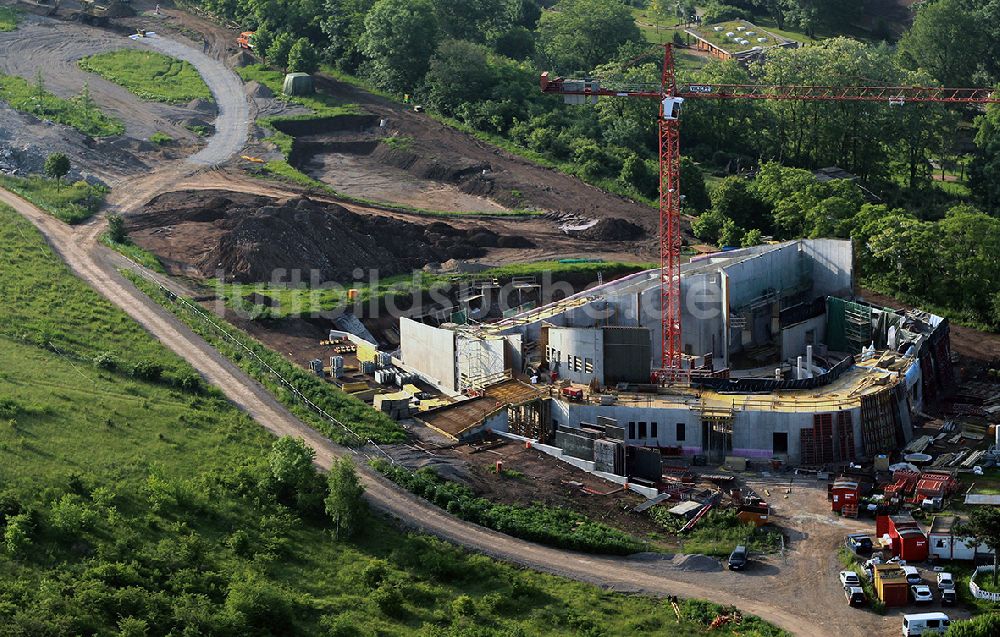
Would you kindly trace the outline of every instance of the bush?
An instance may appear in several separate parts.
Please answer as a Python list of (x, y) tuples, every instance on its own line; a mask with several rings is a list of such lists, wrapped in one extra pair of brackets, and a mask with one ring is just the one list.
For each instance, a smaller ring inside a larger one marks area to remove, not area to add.
[(103, 352), (94, 358), (93, 362), (95, 366), (101, 369), (112, 371), (118, 370), (119, 362), (116, 356), (110, 352)]
[(161, 131), (157, 131), (150, 136), (149, 141), (152, 143), (162, 146), (173, 142), (173, 138), (167, 134)]
[(461, 518), (516, 537), (553, 546), (596, 553), (627, 554), (643, 550), (644, 544), (621, 531), (597, 522), (571, 510), (537, 504), (526, 507), (494, 503), (476, 496), (468, 487), (441, 479), (432, 470), (424, 469), (412, 472), (383, 460), (373, 460), (371, 466), (388, 478), (411, 492), (428, 500)]
[(397, 586), (392, 584), (386, 584), (379, 587), (372, 595), (373, 600), (381, 612), (391, 618), (398, 618), (403, 617), (406, 613), (402, 594)]

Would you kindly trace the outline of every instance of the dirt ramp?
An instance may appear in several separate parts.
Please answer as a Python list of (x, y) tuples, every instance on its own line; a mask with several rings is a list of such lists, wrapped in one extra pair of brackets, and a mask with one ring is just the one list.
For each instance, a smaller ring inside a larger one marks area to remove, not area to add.
[(375, 268), (384, 277), (422, 269), (425, 265), (485, 256), (490, 248), (527, 242), (523, 237), (503, 235), (479, 224), (459, 228), (440, 221), (428, 224), (407, 222), (392, 216), (357, 215), (338, 205), (319, 203), (303, 197), (281, 200), (260, 196), (220, 191), (171, 192), (157, 197), (141, 212), (128, 218), (128, 230), (137, 244), (157, 254), (174, 271), (205, 278), (214, 278), (221, 269), (227, 279), (242, 282), (270, 281), (282, 271), (300, 270), (306, 282), (314, 269), (322, 281), (348, 282), (355, 279), (357, 268), (366, 273)]

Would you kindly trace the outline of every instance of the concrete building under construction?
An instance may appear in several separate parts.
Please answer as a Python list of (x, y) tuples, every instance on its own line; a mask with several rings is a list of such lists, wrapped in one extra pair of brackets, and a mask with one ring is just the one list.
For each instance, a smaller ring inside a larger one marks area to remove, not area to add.
[[(623, 430), (623, 445), (657, 448), (667, 454), (704, 456), (716, 463), (730, 456), (817, 465), (868, 458), (903, 444), (911, 438), (911, 413), (952, 382), (947, 320), (926, 313), (889, 310), (853, 300), (853, 247), (848, 240), (799, 240), (707, 255), (682, 266), (681, 282), (683, 346), (687, 373), (684, 382), (666, 387), (651, 382), (651, 372), (660, 365), (660, 271), (639, 272), (492, 323), (431, 325), (404, 318), (400, 326), (402, 365), (451, 395), (482, 396), (491, 386), (517, 379), (536, 385), (546, 406), (532, 412), (530, 438), (551, 443), (557, 431), (613, 422)], [(489, 428), (525, 433), (501, 413), (494, 413)]]

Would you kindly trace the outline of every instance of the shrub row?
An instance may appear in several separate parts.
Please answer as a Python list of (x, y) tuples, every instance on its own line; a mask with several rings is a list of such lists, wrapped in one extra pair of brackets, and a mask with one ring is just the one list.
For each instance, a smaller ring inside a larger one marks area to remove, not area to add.
[(579, 513), (563, 508), (535, 504), (526, 507), (494, 503), (476, 496), (468, 487), (442, 479), (430, 469), (423, 469), (413, 472), (380, 459), (372, 460), (372, 467), (395, 483), (463, 519), (523, 539), (556, 547), (588, 552), (625, 555), (645, 549), (643, 543), (621, 531), (600, 523), (594, 522)]

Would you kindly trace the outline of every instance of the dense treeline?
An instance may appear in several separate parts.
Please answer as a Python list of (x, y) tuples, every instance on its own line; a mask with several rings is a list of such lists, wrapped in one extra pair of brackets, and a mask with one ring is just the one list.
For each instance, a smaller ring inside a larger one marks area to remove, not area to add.
[[(324, 61), (344, 72), (360, 75), (381, 89), (411, 96), (443, 115), (533, 153), (599, 186), (651, 202), (658, 190), (655, 105), (638, 100), (604, 100), (591, 108), (572, 108), (536, 89), (539, 70), (598, 76), (609, 85), (659, 82), (660, 56), (643, 41), (628, 4), (618, 0), (328, 0), (202, 0), (205, 7), (259, 29), (259, 50), (274, 64), (299, 68), (302, 50), (290, 60), (291, 45), (305, 38)], [(926, 104), (689, 100), (683, 116), (682, 143), (686, 156), (681, 180), (686, 212), (711, 214), (695, 223), (702, 239), (723, 244), (754, 244), (766, 237), (837, 236), (860, 238), (854, 218), (865, 204), (878, 204), (927, 230), (940, 243), (959, 225), (962, 232), (979, 232), (979, 216), (960, 206), (972, 205), (990, 215), (1000, 210), (1000, 111)], [(713, 60), (689, 78), (704, 83), (859, 85), (990, 85), (1000, 81), (1000, 48), (987, 27), (1000, 22), (1000, 1), (938, 0), (921, 5), (912, 28), (894, 45), (886, 28), (864, 33), (869, 43), (838, 36), (797, 49), (782, 49), (748, 66)], [(956, 288), (941, 276), (940, 264), (925, 261), (901, 232), (893, 238), (894, 251), (863, 262), (863, 275), (885, 292), (916, 296), (979, 324), (1000, 325), (995, 296), (1000, 292), (1000, 267), (988, 259), (978, 289)], [(773, 20), (780, 28), (796, 28), (810, 34), (855, 33), (864, 8), (862, 0), (735, 0), (699, 3), (706, 21), (743, 17)], [(862, 187), (815, 183), (792, 204), (765, 199), (756, 212), (730, 207), (742, 190), (756, 190), (751, 182), (726, 181), (710, 201), (703, 174), (751, 176), (768, 161), (808, 171), (835, 165), (857, 176)], [(963, 159), (968, 161), (969, 193), (935, 184), (935, 171), (958, 173)], [(653, 12), (690, 16), (693, 3), (654, 2)], [(916, 286), (890, 273), (916, 268), (915, 278), (934, 279), (932, 288)], [(798, 217), (786, 208), (817, 205)], [(954, 305), (953, 297), (981, 299)]]

